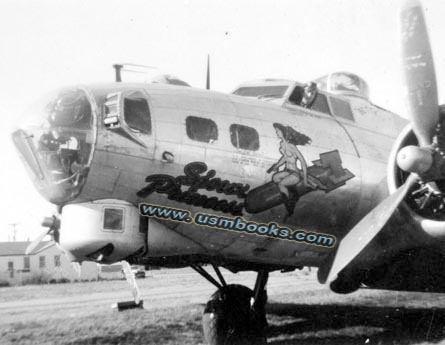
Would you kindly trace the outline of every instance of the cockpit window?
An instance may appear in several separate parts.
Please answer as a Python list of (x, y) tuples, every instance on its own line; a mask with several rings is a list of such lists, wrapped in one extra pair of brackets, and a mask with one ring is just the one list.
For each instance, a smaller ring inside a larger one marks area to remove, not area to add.
[(255, 97), (257, 98), (262, 97), (275, 98), (279, 98), (283, 97), (289, 85), (271, 85), (269, 86), (257, 86), (241, 87), (234, 91), (233, 94), (241, 96), (250, 97)]
[(129, 95), (124, 98), (124, 115), (125, 121), (130, 129), (138, 133), (151, 134), (151, 125), (150, 112), (148, 104), (146, 99), (142, 93), (138, 91), (133, 93)]
[[(327, 101), (327, 97), (323, 93), (317, 92), (310, 105), (311, 106), (306, 106), (306, 108), (323, 113), (327, 114), (331, 114), (329, 106)], [(302, 104), (304, 89), (302, 86), (296, 86), (291, 94), (288, 99), (291, 104), (301, 106)]]
[(300, 105), (303, 98), (303, 96), (304, 90), (302, 86), (296, 86), (289, 97), (289, 99), (288, 99), (290, 103), (296, 105)]
[(348, 102), (334, 97), (330, 97), (330, 101), (334, 114), (338, 117), (342, 117), (352, 121), (354, 121), (354, 117), (352, 111)]
[(318, 93), (311, 107), (312, 111), (313, 110), (327, 114), (330, 114), (329, 106), (327, 100), (326, 96), (324, 94)]
[(365, 80), (358, 76), (352, 73), (348, 72), (335, 72), (317, 79), (315, 81), (317, 84), (319, 89), (325, 91), (329, 93), (345, 95), (352, 96), (357, 96), (369, 100), (369, 89), (368, 85)]
[(79, 194), (87, 175), (95, 137), (94, 120), (91, 104), (85, 92), (80, 89), (63, 89), (50, 95), (31, 107), (27, 114), (28, 118), (22, 128), (13, 133), (13, 139), (27, 165), (37, 178), (38, 188), (44, 196), (54, 203), (62, 203), (71, 200)]
[(351, 73), (341, 72), (333, 73), (329, 76), (329, 83), (330, 91), (335, 93), (336, 92), (355, 95), (368, 99), (369, 97), (369, 88), (367, 84), (363, 79), (356, 75)]

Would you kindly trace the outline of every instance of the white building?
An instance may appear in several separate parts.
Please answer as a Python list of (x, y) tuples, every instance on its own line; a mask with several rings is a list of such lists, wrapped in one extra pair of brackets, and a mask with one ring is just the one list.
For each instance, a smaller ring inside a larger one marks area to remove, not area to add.
[(31, 282), (38, 283), (40, 278), (42, 282), (48, 282), (53, 280), (58, 281), (62, 279), (75, 280), (75, 279), (86, 280), (98, 279), (100, 267), (95, 263), (91, 262), (82, 264), (80, 278), (78, 273), (59, 247), (53, 242), (46, 241), (39, 244), (30, 255), (25, 255), (25, 250), (31, 242), (0, 242), (0, 285), (5, 282), (11, 285), (20, 285), (24, 283)]

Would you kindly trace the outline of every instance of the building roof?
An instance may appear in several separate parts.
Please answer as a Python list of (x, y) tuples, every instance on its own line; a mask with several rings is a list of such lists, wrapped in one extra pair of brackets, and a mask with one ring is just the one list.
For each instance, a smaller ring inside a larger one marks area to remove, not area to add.
[[(31, 242), (29, 241), (17, 241), (15, 242), (0, 242), (0, 256), (25, 255), (26, 248), (27, 248)], [(33, 251), (30, 255), (33, 255), (48, 247), (52, 247), (55, 243), (51, 241), (41, 241), (38, 245)]]

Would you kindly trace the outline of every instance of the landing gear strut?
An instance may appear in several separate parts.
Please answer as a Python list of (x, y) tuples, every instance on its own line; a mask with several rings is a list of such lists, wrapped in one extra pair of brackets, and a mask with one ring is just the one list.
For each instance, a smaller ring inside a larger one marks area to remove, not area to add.
[(112, 305), (112, 308), (121, 311), (131, 309), (139, 308), (143, 309), (143, 302), (140, 297), (141, 297), (140, 291), (135, 279), (135, 277), (131, 270), (130, 264), (126, 261), (121, 261), (123, 271), (128, 284), (131, 286), (131, 289), (134, 300), (133, 301), (119, 302), (116, 304)]
[(265, 309), (267, 298), (266, 286), (268, 278), (268, 271), (264, 270), (260, 270), (257, 275), (254, 291), (242, 285), (234, 284), (227, 285), (218, 267), (214, 265), (212, 265), (220, 281), (220, 283), (200, 266), (194, 265), (193, 268), (219, 289), (212, 295), (205, 308), (202, 321), (204, 334), (205, 338), (209, 345), (221, 345), (226, 344), (241, 345), (262, 345), (267, 344), (266, 335), (267, 323)]

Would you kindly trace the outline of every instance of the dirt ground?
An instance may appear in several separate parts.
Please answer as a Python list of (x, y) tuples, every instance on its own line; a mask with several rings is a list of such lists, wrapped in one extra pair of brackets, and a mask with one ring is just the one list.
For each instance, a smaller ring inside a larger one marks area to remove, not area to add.
[[(74, 344), (78, 345), (95, 344), (204, 344), (201, 328), (201, 316), (207, 299), (216, 289), (192, 270), (171, 270), (151, 271), (147, 278), (138, 280), (144, 302), (144, 309), (117, 312), (111, 309), (111, 304), (131, 299), (131, 293), (125, 281), (108, 281), (68, 284), (0, 288), (0, 344)], [(271, 273), (268, 289), (269, 300), (267, 317), (269, 325), (267, 332), (269, 344), (279, 345), (290, 344), (435, 344), (445, 341), (445, 294), (430, 294), (364, 290), (348, 295), (337, 295), (316, 282), (313, 272), (309, 274), (294, 272), (283, 274)], [(255, 275), (251, 273), (234, 274), (223, 272), (228, 282), (253, 286)]]

